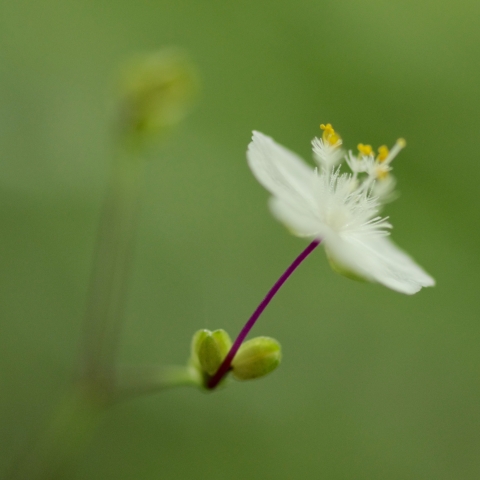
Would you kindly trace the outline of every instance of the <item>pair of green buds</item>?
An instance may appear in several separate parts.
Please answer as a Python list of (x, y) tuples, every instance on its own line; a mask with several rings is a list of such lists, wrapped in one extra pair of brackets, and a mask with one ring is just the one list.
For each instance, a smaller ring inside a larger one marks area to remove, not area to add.
[[(281, 346), (275, 339), (268, 337), (257, 337), (243, 343), (231, 363), (230, 371), (235, 379), (240, 381), (258, 378), (267, 375), (279, 366), (281, 358)], [(232, 342), (227, 332), (222, 329), (212, 331), (203, 329), (196, 332), (192, 340), (190, 364), (198, 373), (201, 377), (203, 386), (207, 388), (209, 381), (219, 368), (232, 346)]]

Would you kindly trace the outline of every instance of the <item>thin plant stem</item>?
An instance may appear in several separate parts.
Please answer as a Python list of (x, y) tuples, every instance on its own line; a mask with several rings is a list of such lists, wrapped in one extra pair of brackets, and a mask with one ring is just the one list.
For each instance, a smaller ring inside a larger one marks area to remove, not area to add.
[(81, 371), (82, 380), (88, 383), (113, 388), (114, 364), (119, 332), (123, 317), (139, 209), (139, 200), (142, 182), (144, 160), (127, 151), (122, 151), (114, 161), (111, 178), (101, 216), (92, 271), (86, 316)]
[(230, 369), (233, 360), (241, 345), (256, 322), (265, 309), (281, 287), (297, 268), (321, 242), (321, 240), (315, 239), (308, 245), (279, 278), (253, 313), (240, 332), (223, 362), (217, 371), (209, 381), (207, 387), (210, 389), (214, 389)]
[(202, 379), (198, 371), (193, 366), (167, 366), (161, 367), (153, 365), (151, 366), (144, 366), (120, 367), (119, 371), (115, 394), (112, 398), (112, 403), (116, 403), (135, 398), (139, 396), (155, 394), (170, 388), (185, 386), (191, 386), (200, 387), (202, 383)]

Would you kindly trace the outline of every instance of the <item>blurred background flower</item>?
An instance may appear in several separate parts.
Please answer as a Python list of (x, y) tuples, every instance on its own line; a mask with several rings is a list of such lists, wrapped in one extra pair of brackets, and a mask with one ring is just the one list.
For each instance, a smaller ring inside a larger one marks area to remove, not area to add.
[(395, 226), (393, 237), (437, 279), (437, 286), (410, 297), (333, 275), (323, 255), (312, 256), (277, 296), (255, 328), (254, 335), (271, 335), (283, 344), (283, 366), (274, 375), (208, 395), (186, 388), (134, 401), (111, 409), (80, 465), (78, 479), (195, 478), (253, 479), (477, 479), (480, 475), (479, 336), (478, 178), (477, 139), (480, 121), (479, 2), (467, 0), (454, 4), (445, 0), (332, 2), (303, 0), (225, 2), (103, 0), (99, 2), (0, 0), (1, 61), (0, 66), (0, 296), (2, 311), (0, 342), (0, 477), (15, 453), (44, 428), (70, 380), (77, 355), (98, 216), (108, 178), (116, 72), (125, 59), (169, 44), (183, 47), (200, 69), (203, 89), (201, 102), (147, 165), (146, 185), (121, 352), (122, 360), (134, 363), (183, 363), (188, 354), (191, 331), (224, 328), (234, 337), (273, 282), (300, 251), (299, 239), (286, 235), (264, 206), (268, 194), (260, 189), (246, 166), (245, 151), (253, 129), (267, 132), (306, 158), (310, 158), (310, 141), (318, 132), (318, 123), (332, 122), (342, 133), (347, 150), (362, 142), (378, 146), (404, 136), (409, 143), (394, 167), (402, 197), (384, 210)]

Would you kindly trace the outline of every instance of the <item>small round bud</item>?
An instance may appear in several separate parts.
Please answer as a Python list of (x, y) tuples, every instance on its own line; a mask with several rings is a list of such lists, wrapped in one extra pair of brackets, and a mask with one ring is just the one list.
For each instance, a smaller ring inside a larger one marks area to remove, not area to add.
[(198, 76), (195, 68), (183, 51), (172, 48), (166, 48), (155, 53), (138, 57), (126, 65), (121, 85), (121, 123), (122, 132), (129, 137), (142, 137), (162, 133), (170, 127), (178, 123), (187, 113), (198, 90)]
[(200, 370), (210, 376), (216, 372), (230, 349), (232, 344), (231, 340), (227, 332), (221, 329), (212, 331), (204, 329), (198, 331), (194, 336), (192, 342), (192, 363)]
[(257, 337), (242, 344), (232, 363), (232, 374), (238, 380), (248, 380), (264, 376), (276, 369), (280, 363), (281, 357), (281, 346), (275, 339), (267, 337)]

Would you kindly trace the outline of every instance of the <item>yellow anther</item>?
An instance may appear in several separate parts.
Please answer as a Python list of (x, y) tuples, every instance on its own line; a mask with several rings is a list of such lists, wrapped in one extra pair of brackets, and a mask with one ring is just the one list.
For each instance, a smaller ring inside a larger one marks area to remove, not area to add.
[(361, 143), (357, 145), (357, 147), (360, 153), (365, 156), (371, 155), (373, 151), (371, 145), (365, 145)]
[(396, 143), (397, 143), (397, 145), (401, 148), (405, 148), (406, 146), (406, 140), (403, 138), (399, 138)]
[(378, 152), (377, 161), (381, 163), (382, 162), (384, 162), (387, 158), (389, 154), (389, 150), (387, 146), (383, 145), (378, 148)]
[(319, 129), (323, 130), (323, 133), (322, 137), (324, 141), (324, 142), (328, 142), (330, 145), (334, 146), (338, 144), (341, 142), (341, 138), (339, 134), (335, 131), (330, 123), (326, 124), (321, 124)]
[(329, 134), (334, 134), (335, 132), (331, 124), (329, 123), (327, 124), (321, 124), (320, 127), (321, 130), (324, 130), (324, 133)]

